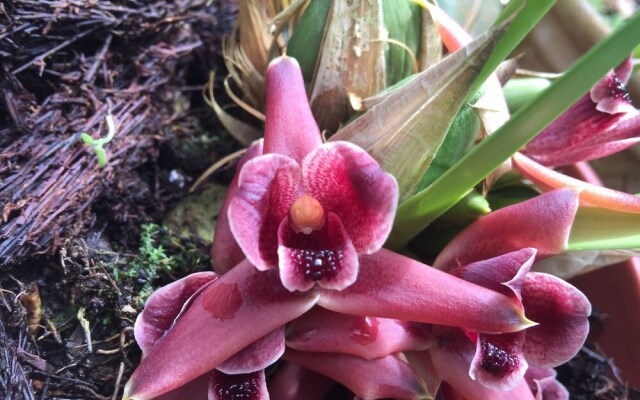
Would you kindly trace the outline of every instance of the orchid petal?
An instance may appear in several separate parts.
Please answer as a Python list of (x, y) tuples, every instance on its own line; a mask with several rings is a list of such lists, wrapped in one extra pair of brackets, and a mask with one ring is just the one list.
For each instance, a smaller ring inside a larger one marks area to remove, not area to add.
[(590, 205), (599, 206), (610, 209), (619, 211), (636, 213), (640, 212), (640, 198), (633, 195), (602, 187), (587, 183), (567, 176), (543, 166), (523, 155), (517, 152), (513, 157), (514, 164), (522, 174), (536, 183), (541, 189), (546, 190), (560, 188), (570, 188), (579, 192), (579, 198), (581, 202)]
[(486, 260), (480, 261), (463, 266), (450, 271), (451, 274), (465, 280), (511, 297), (513, 297), (521, 301), (521, 289), (527, 275), (533, 263), (537, 251), (533, 247), (520, 250)]
[(346, 314), (363, 315), (461, 327), (483, 332), (498, 333), (519, 331), (533, 324), (525, 318), (519, 302), (496, 292), (468, 282), (398, 254), (383, 249), (373, 255), (360, 257), (361, 266), (358, 279), (353, 285), (339, 292), (322, 289), (319, 303), (322, 307)]
[(232, 375), (237, 374), (247, 374), (262, 370), (271, 365), (281, 357), (285, 349), (285, 332), (284, 325), (261, 338), (234, 355), (234, 356), (219, 365), (216, 369), (221, 372)]
[(282, 400), (325, 400), (329, 392), (337, 383), (329, 378), (316, 372), (285, 361), (277, 371), (275, 375), (269, 384), (269, 393), (273, 399)]
[(503, 391), (513, 389), (521, 383), (528, 365), (523, 354), (522, 348), (525, 337), (525, 331), (520, 332), (494, 335), (484, 334), (479, 334), (477, 342), (475, 355), (471, 363), (469, 374), (472, 379), (477, 380), (485, 386), (491, 389)]
[(482, 217), (468, 227), (451, 241), (442, 251), (433, 264), (436, 268), (449, 270), (461, 265), (490, 258), (513, 251), (529, 247), (537, 248), (538, 257), (559, 254), (566, 249), (571, 226), (578, 206), (578, 194), (571, 190), (565, 189), (550, 192), (531, 199), (493, 212)]
[(262, 154), (263, 148), (263, 140), (255, 141), (248, 149), (246, 153), (240, 158), (236, 167), (236, 173), (226, 195), (219, 212), (211, 249), (211, 254), (214, 270), (219, 274), (223, 274), (243, 260), (245, 256), (233, 235), (230, 228), (228, 214), (228, 208), (238, 189), (239, 176), (243, 166), (250, 160)]
[(408, 323), (391, 319), (348, 315), (329, 311), (319, 307), (312, 310), (288, 325), (286, 334), (288, 347), (296, 350), (316, 352), (325, 352), (350, 354), (369, 360), (386, 356), (390, 354), (407, 350), (423, 350), (429, 347), (433, 342), (434, 338), (429, 335), (422, 335), (415, 329), (411, 329)]
[(358, 254), (371, 254), (382, 247), (391, 230), (398, 200), (398, 186), (394, 178), (382, 170), (377, 162), (362, 149), (348, 142), (338, 141), (325, 144), (315, 149), (302, 163), (305, 191), (318, 200), (326, 210), (338, 215), (350, 237)]
[(146, 302), (144, 310), (139, 314), (134, 327), (134, 336), (144, 355), (148, 354), (153, 348), (156, 343), (171, 327), (189, 299), (198, 294), (201, 289), (218, 278), (218, 275), (212, 272), (198, 272), (190, 275), (184, 278), (163, 287), (157, 290), (150, 296)]
[(228, 211), (229, 223), (233, 235), (246, 256), (259, 270), (264, 270), (277, 267), (278, 263), (277, 250), (278, 246), (277, 233), (280, 224), (287, 214), (290, 206), (298, 195), (301, 177), (301, 170), (299, 164), (289, 157), (276, 154), (269, 154), (252, 159), (245, 164), (240, 174), (238, 190), (229, 205)]
[(639, 112), (634, 108), (629, 95), (625, 88), (623, 80), (616, 74), (624, 69), (623, 74), (629, 77), (625, 63), (623, 63), (623, 69), (619, 69), (610, 72), (590, 90), (590, 98), (595, 104), (598, 111), (610, 114), (629, 113), (637, 114)]
[(591, 312), (591, 306), (587, 298), (576, 288), (563, 280), (548, 274), (532, 272), (527, 275), (522, 291), (523, 303), (529, 317), (540, 324), (530, 328), (526, 332), (526, 340), (524, 346), (524, 354), (530, 364), (539, 367), (555, 367), (569, 360), (579, 351), (586, 339), (590, 327), (587, 319)]
[(291, 157), (300, 164), (307, 154), (322, 143), (320, 132), (311, 112), (302, 74), (297, 61), (290, 57), (283, 56), (275, 59), (269, 64), (266, 76), (265, 129), (264, 154), (275, 153)]
[(162, 339), (157, 342), (153, 349), (140, 364), (125, 387), (125, 398), (148, 399), (169, 391), (195, 378), (216, 367), (250, 344), (277, 328), (303, 314), (317, 302), (318, 294), (313, 291), (302, 293), (292, 293), (281, 286), (277, 271), (258, 272), (248, 261), (244, 261), (211, 284), (198, 296)]
[(252, 373), (246, 374), (228, 375), (218, 371), (214, 371), (211, 375), (211, 379), (209, 385), (208, 396), (208, 400), (235, 400), (239, 399), (248, 400), (269, 400), (269, 394), (267, 390), (264, 370), (260, 370)]
[(536, 400), (569, 400), (569, 392), (565, 387), (556, 380), (557, 372), (551, 368), (538, 368), (530, 366), (525, 374), (525, 378), (536, 398)]
[(462, 331), (444, 328), (438, 346), (432, 346), (428, 351), (407, 353), (412, 363), (424, 368), (426, 373), (432, 376), (436, 376), (441, 380), (449, 384), (461, 395), (467, 400), (511, 400), (515, 399), (522, 400), (533, 400), (534, 398), (527, 384), (524, 380), (513, 389), (506, 391), (500, 391), (491, 389), (478, 382), (471, 379), (469, 368), (474, 352), (474, 345), (463, 335)]
[(359, 262), (357, 254), (349, 237), (338, 216), (331, 212), (327, 216), (323, 229), (307, 234), (294, 232), (289, 226), (289, 219), (285, 218), (281, 223), (278, 234), (279, 241), (278, 254), (280, 265), (280, 273), (282, 284), (291, 291), (297, 290), (304, 291), (309, 290), (316, 282), (325, 289), (341, 290), (351, 285), (357, 278)]
[(311, 353), (287, 350), (284, 357), (289, 362), (297, 364), (327, 376), (343, 384), (361, 398), (366, 399), (392, 398), (403, 399), (420, 399), (425, 392), (414, 372), (407, 363), (392, 355), (368, 361), (351, 355), (328, 353)]

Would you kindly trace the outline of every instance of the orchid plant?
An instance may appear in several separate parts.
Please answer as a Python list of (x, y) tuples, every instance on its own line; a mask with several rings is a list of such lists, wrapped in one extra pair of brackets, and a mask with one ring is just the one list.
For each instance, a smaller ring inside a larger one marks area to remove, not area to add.
[[(556, 276), (532, 270), (536, 262), (567, 252), (580, 208), (587, 204), (628, 212), (640, 212), (640, 202), (637, 197), (581, 183), (548, 168), (561, 160), (573, 163), (618, 151), (638, 141), (638, 114), (622, 88), (630, 67), (624, 63), (512, 159), (518, 170), (535, 182), (545, 193), (486, 214), (468, 225), (443, 248), (430, 266), (419, 259), (383, 248), (396, 223), (401, 187), (410, 178), (385, 172), (378, 153), (337, 137), (325, 143), (308, 102), (302, 70), (295, 58), (284, 56), (273, 59), (266, 70), (264, 139), (253, 142), (241, 160), (221, 209), (211, 251), (215, 272), (194, 273), (154, 292), (135, 323), (135, 336), (144, 358), (125, 387), (124, 399), (324, 399), (337, 381), (362, 399), (421, 399), (436, 396), (446, 399), (567, 399), (567, 391), (556, 381), (553, 368), (573, 358), (586, 340), (591, 304), (579, 290)], [(433, 12), (443, 34), (452, 33), (452, 23)]]

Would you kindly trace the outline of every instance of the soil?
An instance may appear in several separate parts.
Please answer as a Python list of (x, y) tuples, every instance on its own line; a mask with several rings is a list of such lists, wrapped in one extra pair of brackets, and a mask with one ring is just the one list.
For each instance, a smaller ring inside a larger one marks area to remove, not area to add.
[[(153, 289), (194, 271), (210, 268), (207, 237), (185, 220), (186, 229), (175, 232), (161, 226), (164, 215), (187, 195), (187, 188), (210, 164), (239, 148), (219, 124), (202, 98), (201, 90), (213, 69), (224, 72), (220, 40), (230, 32), (238, 7), (233, 1), (170, 1), (114, 0), (105, 2), (0, 0), (0, 56), (2, 101), (0, 105), (0, 375), (0, 399), (116, 399), (141, 356), (133, 338), (133, 323), (147, 296)], [(587, 350), (559, 370), (559, 379), (571, 390), (574, 399), (640, 399), (640, 392), (621, 386), (608, 359)], [(113, 141), (105, 145), (109, 161), (101, 168), (91, 146), (84, 145), (79, 135), (85, 132), (95, 139), (106, 136), (108, 114), (114, 117), (117, 131)], [(215, 177), (222, 184), (228, 183), (230, 173), (224, 171)]]

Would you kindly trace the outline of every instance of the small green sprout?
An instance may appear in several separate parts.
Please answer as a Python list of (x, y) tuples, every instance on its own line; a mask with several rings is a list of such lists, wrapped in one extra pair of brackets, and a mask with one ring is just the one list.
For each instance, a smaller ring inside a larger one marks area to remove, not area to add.
[(106, 167), (108, 160), (103, 145), (109, 143), (113, 138), (115, 134), (115, 126), (113, 116), (110, 111), (105, 118), (106, 123), (108, 128), (108, 132), (106, 137), (97, 139), (94, 139), (89, 135), (85, 132), (81, 133), (81, 138), (84, 143), (92, 148), (98, 159), (98, 165), (101, 167)]

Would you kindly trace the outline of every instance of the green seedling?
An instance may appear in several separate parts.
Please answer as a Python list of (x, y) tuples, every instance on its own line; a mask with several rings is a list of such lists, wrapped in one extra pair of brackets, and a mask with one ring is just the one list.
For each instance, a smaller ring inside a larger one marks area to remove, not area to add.
[(109, 111), (105, 118), (108, 130), (107, 136), (103, 138), (93, 139), (90, 135), (85, 132), (81, 133), (81, 138), (84, 143), (92, 148), (98, 159), (98, 165), (101, 167), (105, 167), (108, 161), (105, 150), (104, 150), (103, 146), (108, 143), (112, 140), (115, 134), (115, 126), (113, 116)]

